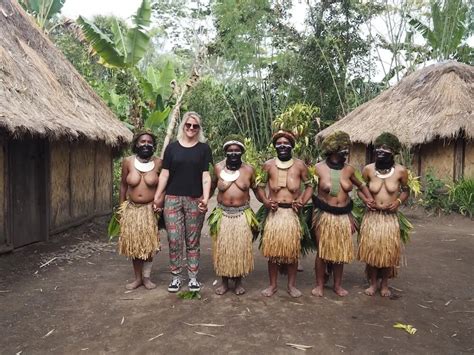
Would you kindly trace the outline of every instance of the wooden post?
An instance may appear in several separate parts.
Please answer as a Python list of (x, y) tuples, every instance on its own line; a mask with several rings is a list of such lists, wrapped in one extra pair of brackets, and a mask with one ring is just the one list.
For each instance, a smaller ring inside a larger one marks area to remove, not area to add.
[(460, 134), (456, 140), (454, 146), (454, 151), (453, 181), (455, 182), (463, 178), (464, 174), (465, 156), (465, 142), (464, 135)]

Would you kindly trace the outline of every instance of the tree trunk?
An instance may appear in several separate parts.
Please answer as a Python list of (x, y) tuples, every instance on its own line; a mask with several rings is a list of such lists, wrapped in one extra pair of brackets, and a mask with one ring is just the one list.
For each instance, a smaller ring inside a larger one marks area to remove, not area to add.
[(174, 129), (180, 115), (180, 110), (185, 94), (195, 86), (199, 80), (200, 76), (198, 70), (200, 68), (202, 61), (204, 53), (205, 54), (203, 50), (201, 50), (197, 57), (192, 69), (191, 74), (188, 80), (182, 88), (177, 90), (179, 93), (176, 103), (171, 112), (169, 117), (169, 121), (166, 134), (160, 156), (163, 158), (164, 152), (172, 137)]

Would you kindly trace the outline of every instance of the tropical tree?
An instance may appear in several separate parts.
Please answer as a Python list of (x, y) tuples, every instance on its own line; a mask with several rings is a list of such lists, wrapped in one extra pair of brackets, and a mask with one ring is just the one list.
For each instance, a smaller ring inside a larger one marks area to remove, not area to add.
[(473, 49), (465, 43), (463, 45), (463, 40), (466, 40), (472, 32), (472, 18), (469, 13), (469, 7), (465, 0), (430, 0), (430, 24), (409, 15), (409, 23), (417, 32), (423, 36), (431, 50), (426, 59), (434, 59), (438, 61), (449, 59), (456, 59), (460, 61), (472, 64), (474, 58)]
[(34, 16), (38, 25), (41, 29), (47, 33), (54, 27), (53, 23), (56, 16), (60, 13), (63, 6), (66, 0), (20, 0), (20, 3), (26, 11)]
[[(135, 128), (146, 127), (155, 130), (164, 124), (171, 110), (170, 103), (172, 92), (171, 83), (175, 78), (173, 66), (169, 61), (161, 70), (150, 66), (145, 70), (140, 70), (139, 63), (150, 48), (150, 32), (147, 28), (151, 23), (151, 6), (149, 0), (143, 0), (132, 20), (133, 26), (129, 28), (114, 17), (110, 27), (110, 33), (101, 30), (95, 22), (79, 17), (78, 21), (83, 31), (85, 37), (89, 42), (94, 51), (100, 58), (99, 63), (108, 68), (115, 68), (121, 72), (123, 86), (117, 88), (117, 94), (126, 93), (131, 97), (131, 102), (129, 114), (131, 122)], [(109, 98), (114, 103), (118, 97), (113, 95)]]

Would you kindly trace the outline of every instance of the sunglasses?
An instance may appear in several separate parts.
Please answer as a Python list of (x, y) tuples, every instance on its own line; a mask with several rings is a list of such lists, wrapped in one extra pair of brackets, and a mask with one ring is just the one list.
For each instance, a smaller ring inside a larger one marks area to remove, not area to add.
[(188, 129), (196, 130), (200, 129), (200, 125), (199, 124), (185, 123), (185, 127)]

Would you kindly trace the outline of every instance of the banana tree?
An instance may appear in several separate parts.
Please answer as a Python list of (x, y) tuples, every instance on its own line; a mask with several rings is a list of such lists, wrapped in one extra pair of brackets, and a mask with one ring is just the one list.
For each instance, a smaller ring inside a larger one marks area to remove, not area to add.
[(423, 36), (427, 43), (431, 48), (430, 59), (443, 60), (455, 58), (461, 61), (467, 61), (472, 60), (472, 51), (466, 51), (462, 41), (468, 37), (470, 32), (468, 21), (468, 7), (464, 0), (446, 0), (442, 2), (439, 0), (431, 0), (430, 5), (432, 26), (410, 16), (409, 24), (418, 32)]
[(55, 15), (59, 14), (66, 0), (21, 0), (20, 3), (26, 11), (34, 16), (38, 25), (41, 29), (47, 33), (51, 30), (50, 26), (51, 22)]
[[(138, 67), (138, 63), (143, 57), (150, 47), (150, 34), (147, 28), (150, 24), (151, 12), (150, 0), (143, 0), (135, 15), (132, 18), (133, 27), (125, 28), (120, 25), (117, 19), (113, 20), (111, 28), (112, 35), (110, 36), (99, 29), (97, 25), (90, 21), (80, 16), (77, 21), (81, 28), (85, 38), (90, 44), (94, 53), (99, 56), (99, 63), (107, 67), (116, 68), (120, 70), (128, 71), (132, 75), (134, 83), (139, 86), (142, 81), (142, 76)], [(143, 126), (142, 113), (142, 108), (143, 104), (139, 92), (132, 90), (131, 95), (132, 104), (129, 111), (130, 120), (137, 129)]]
[(123, 30), (115, 18), (111, 29), (113, 34), (112, 38), (108, 35), (100, 30), (94, 23), (80, 16), (77, 21), (81, 27), (85, 37), (88, 41), (96, 54), (100, 57), (100, 63), (106, 66), (121, 68), (134, 68), (149, 48), (150, 38), (149, 31), (145, 28), (150, 26), (151, 10), (150, 0), (143, 0), (135, 15), (132, 18), (133, 27)]

